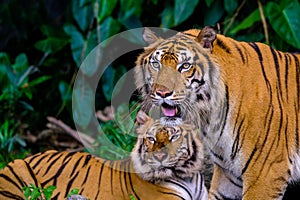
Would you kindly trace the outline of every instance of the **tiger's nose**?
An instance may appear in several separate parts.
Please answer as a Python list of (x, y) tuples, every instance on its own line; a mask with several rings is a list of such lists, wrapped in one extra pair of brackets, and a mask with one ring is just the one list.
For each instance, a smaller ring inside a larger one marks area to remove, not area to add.
[(167, 157), (167, 153), (165, 152), (158, 152), (154, 154), (155, 159), (161, 162), (162, 161), (166, 159)]
[(170, 96), (174, 93), (171, 91), (167, 90), (163, 89), (165, 90), (157, 90), (156, 93), (157, 95), (163, 98), (165, 98)]

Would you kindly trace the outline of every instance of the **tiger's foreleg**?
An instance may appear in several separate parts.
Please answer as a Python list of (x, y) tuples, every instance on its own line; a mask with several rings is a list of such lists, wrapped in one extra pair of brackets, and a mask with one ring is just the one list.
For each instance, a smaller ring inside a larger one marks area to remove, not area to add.
[[(281, 200), (283, 197), (288, 184), (289, 175), (288, 168), (289, 167), (285, 167), (275, 168), (274, 165), (273, 163), (273, 167), (268, 168), (268, 173), (263, 173), (263, 171), (259, 171), (262, 173), (257, 173), (258, 171), (253, 170), (245, 173), (243, 177), (243, 200), (263, 199), (266, 200)], [(257, 174), (261, 174), (258, 177)]]
[(215, 163), (214, 167), (214, 171), (210, 189), (209, 192), (209, 200), (230, 199), (243, 199), (241, 198), (242, 190), (242, 184), (241, 180), (239, 180), (231, 174), (218, 166)]

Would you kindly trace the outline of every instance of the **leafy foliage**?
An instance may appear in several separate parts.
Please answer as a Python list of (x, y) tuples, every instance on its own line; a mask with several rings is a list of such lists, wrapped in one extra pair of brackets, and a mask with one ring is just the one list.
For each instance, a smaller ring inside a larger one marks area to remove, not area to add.
[(56, 188), (56, 186), (51, 186), (53, 185), (48, 186), (45, 188), (40, 188), (34, 185), (35, 184), (31, 184), (28, 186), (26, 186), (21, 189), (24, 191), (24, 195), (26, 199), (27, 200), (36, 200), (41, 199), (46, 200), (50, 200), (53, 193)]
[[(79, 68), (86, 57), (99, 43), (122, 31), (143, 26), (171, 28), (179, 31), (191, 28), (200, 28), (206, 25), (219, 26), (219, 32), (239, 40), (265, 42), (278, 49), (286, 51), (296, 51), (300, 49), (300, 23), (299, 19), (300, 7), (299, 0), (278, 0), (266, 1), (260, 0), (256, 3), (244, 0), (189, 0), (185, 1), (175, 0), (160, 1), (156, 0), (101, 0), (23, 1), (12, 0), (3, 2), (0, 8), (0, 90), (0, 116), (1, 130), (10, 129), (9, 133), (1, 132), (2, 136), (1, 147), (5, 146), (7, 153), (12, 153), (12, 143), (24, 149), (21, 137), (27, 128), (30, 132), (38, 132), (45, 127), (47, 115), (59, 117), (69, 124), (73, 124), (72, 116), (76, 117), (76, 112), (73, 116), (71, 102), (73, 85)], [(88, 94), (84, 97), (87, 102), (96, 102), (96, 109), (101, 109), (110, 104), (112, 92), (119, 78), (134, 66), (134, 62), (137, 55), (133, 53), (121, 58), (111, 64), (100, 80), (95, 97), (91, 95), (88, 86), (84, 92), (74, 91), (74, 95)], [(120, 124), (110, 122), (104, 125), (103, 129), (110, 133), (111, 139), (117, 145), (124, 146), (121, 141), (125, 141), (129, 147), (134, 140), (122, 138)], [(89, 113), (84, 117), (79, 115), (87, 110), (83, 105), (80, 109), (81, 102), (77, 102), (79, 107), (77, 118), (87, 127), (91, 122), (93, 113)], [(142, 45), (141, 35), (128, 35), (124, 40), (127, 44)], [(90, 66), (84, 75), (86, 80), (94, 78), (97, 69)], [(104, 53), (100, 53), (92, 65), (103, 59)], [(18, 134), (20, 139), (8, 139), (13, 138)], [(117, 158), (123, 157), (118, 154)]]
[(99, 128), (101, 131), (96, 140), (98, 147), (93, 153), (102, 157), (103, 158), (111, 160), (116, 160), (123, 159), (129, 156), (136, 141), (135, 128), (134, 120), (136, 115), (139, 108), (136, 103), (131, 103), (130, 108), (129, 114), (127, 109), (128, 105), (124, 104), (119, 106), (115, 114), (115, 120), (111, 120), (106, 122), (101, 123)]

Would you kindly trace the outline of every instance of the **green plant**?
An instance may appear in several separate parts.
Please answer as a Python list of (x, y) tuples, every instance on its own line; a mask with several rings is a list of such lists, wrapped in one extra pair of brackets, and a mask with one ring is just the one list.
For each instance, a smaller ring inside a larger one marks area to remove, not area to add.
[(68, 197), (72, 196), (73, 195), (77, 195), (79, 191), (79, 189), (75, 188), (71, 190), (67, 196)]
[(26, 186), (21, 189), (24, 191), (24, 195), (26, 199), (27, 200), (35, 200), (39, 199), (46, 200), (50, 200), (53, 193), (56, 188), (56, 186), (48, 186), (45, 188), (40, 188), (34, 185), (35, 184), (31, 184), (28, 186)]
[(17, 134), (16, 135), (18, 124), (16, 124), (14, 120), (8, 121), (10, 120), (6, 120), (0, 127), (0, 169), (1, 169), (9, 162), (14, 159), (19, 158), (24, 158), (26, 153), (26, 151), (21, 151), (21, 149), (18, 153), (12, 154), (15, 150), (16, 150), (16, 146), (20, 146), (17, 149), (20, 149), (20, 147), (25, 147), (26, 145), (25, 141)]
[[(129, 105), (123, 104), (118, 107), (116, 111), (114, 120), (110, 120), (106, 122), (102, 122), (99, 127), (101, 130), (100, 134), (98, 134), (97, 139), (98, 149), (94, 153), (98, 155), (103, 158), (111, 160), (117, 160), (122, 159), (129, 156), (131, 151), (133, 147), (136, 142), (136, 136), (134, 131), (135, 127), (134, 120), (138, 110), (138, 106), (134, 101)], [(128, 114), (127, 108), (129, 107), (131, 108)]]

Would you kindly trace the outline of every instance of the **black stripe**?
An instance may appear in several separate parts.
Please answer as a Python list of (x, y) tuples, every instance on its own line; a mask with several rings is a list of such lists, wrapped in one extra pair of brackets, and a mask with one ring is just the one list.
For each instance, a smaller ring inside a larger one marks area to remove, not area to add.
[(76, 162), (74, 166), (73, 164), (73, 169), (69, 177), (69, 178), (73, 176), (74, 173), (78, 170), (80, 161), (86, 156), (82, 155)]
[(238, 43), (233, 43), (239, 54), (242, 60), (243, 64), (245, 64), (245, 58), (239, 45), (238, 44), (242, 45), (240, 43), (236, 44)]
[(14, 169), (9, 165), (7, 165), (7, 167), (11, 172), (17, 180), (22, 187), (27, 186), (23, 183), (25, 182), (21, 180), (19, 176), (15, 173)]
[(82, 188), (81, 193), (83, 193), (84, 192), (86, 183), (87, 183), (87, 180), (90, 175), (91, 164), (90, 166), (89, 164), (87, 171), (85, 173), (85, 177), (83, 181), (82, 180), (81, 190)]
[[(124, 181), (124, 179), (122, 179), (122, 175), (121, 177), (122, 173), (118, 173), (119, 175), (119, 179), (120, 187), (123, 197), (125, 197), (125, 195), (122, 185), (122, 181)], [(124, 168), (124, 164), (122, 161), (120, 164), (120, 170), (123, 171), (125, 170), (123, 170)], [(126, 184), (126, 182), (123, 183)]]
[(299, 111), (300, 95), (299, 96), (300, 88), (300, 72), (299, 59), (293, 54), (291, 55), (293, 56), (295, 63), (296, 77), (297, 91), (296, 93), (297, 97), (297, 101), (295, 107), (296, 126), (295, 136), (296, 138), (296, 148), (298, 154), (299, 152), (299, 137), (298, 116)]
[(285, 54), (285, 78), (286, 94), (286, 100), (288, 101), (289, 92), (288, 91), (288, 82), (289, 70), (289, 66), (290, 58), (289, 54)]
[[(165, 194), (175, 196), (183, 200), (186, 200), (184, 198), (179, 195), (178, 195), (174, 193), (169, 192), (159, 191), (163, 194)], [(166, 198), (166, 200), (167, 200), (167, 199)]]
[(278, 51), (277, 53), (271, 46), (270, 48), (273, 58), (275, 66), (277, 78), (279, 89), (280, 94), (282, 94), (282, 91), (280, 77), (281, 77), (280, 74), (280, 70), (277, 56)]
[[(46, 170), (42, 176), (45, 176), (56, 162), (60, 160), (63, 155), (61, 152), (60, 155), (56, 158), (50, 163), (49, 164), (47, 168), (46, 169)], [(51, 159), (53, 157), (55, 156), (53, 155), (52, 154)], [(57, 153), (54, 154), (57, 155)], [(50, 158), (48, 159), (49, 161), (50, 159)]]
[[(47, 157), (49, 156), (46, 154), (43, 155), (42, 153), (41, 155), (39, 154), (35, 156), (28, 161), (28, 163), (32, 163), (35, 158), (37, 157), (39, 158), (37, 162), (36, 160), (36, 163), (31, 167), (34, 169), (39, 165), (41, 161), (42, 161)], [(41, 158), (38, 157), (42, 156)]]
[[(225, 96), (224, 103), (222, 107), (223, 109), (222, 108), (222, 113), (221, 120), (220, 120), (222, 123), (222, 127), (220, 132), (219, 139), (221, 138), (224, 132), (225, 126), (226, 122), (225, 124), (228, 115), (229, 109), (229, 95), (228, 86), (229, 85), (225, 84)], [(224, 111), (225, 108), (225, 113)]]
[(132, 183), (132, 178), (131, 177), (132, 173), (127, 173), (129, 178), (129, 184), (131, 188), (131, 189), (133, 192), (135, 196), (138, 200), (140, 200), (140, 198), (139, 197), (135, 191), (134, 187)]
[(227, 46), (226, 45), (223, 41), (222, 42), (220, 38), (217, 38), (216, 40), (216, 44), (221, 48), (226, 51), (226, 52), (230, 54), (231, 52), (230, 48)]
[(47, 183), (49, 183), (51, 181), (53, 181), (53, 185), (56, 185), (57, 181), (57, 179), (65, 168), (68, 163), (68, 161), (64, 162), (66, 163), (63, 163), (59, 169), (56, 174), (55, 174), (47, 180), (42, 183), (41, 184), (43, 188)]
[[(180, 182), (178, 182), (171, 180), (166, 180), (166, 182), (169, 182), (180, 187), (181, 188), (189, 195), (190, 199), (193, 199), (193, 196), (190, 192), (185, 186), (180, 184)], [(172, 194), (173, 193), (166, 193), (168, 194)], [(177, 194), (173, 194), (175, 195), (177, 196)]]
[(65, 195), (63, 196), (65, 196), (69, 193), (74, 181), (75, 181), (79, 173), (79, 171), (76, 171), (75, 175), (69, 180), (66, 188)]
[(89, 162), (92, 157), (90, 154), (88, 155), (87, 155), (83, 165), (82, 167), (86, 167), (84, 166), (88, 165)]
[(244, 173), (247, 169), (250, 163), (250, 162), (252, 159), (257, 150), (257, 149), (255, 146), (253, 150), (250, 155), (250, 156), (247, 161), (245, 165), (242, 170), (242, 176)]
[(25, 164), (29, 173), (30, 173), (31, 177), (34, 181), (35, 185), (38, 186), (38, 179), (37, 181), (36, 176), (32, 170), (32, 169), (28, 163), (26, 161)]
[[(22, 187), (25, 186), (22, 182), (21, 180), (18, 180), (20, 184), (20, 185), (17, 184), (15, 180), (11, 179), (12, 178), (8, 176), (3, 174), (0, 174), (0, 180), (2, 178), (3, 179), (7, 182), (9, 182), (19, 189), (21, 192), (22, 188), (19, 186), (22, 185)], [(5, 182), (3, 181), (2, 181), (0, 182)]]
[(102, 164), (100, 169), (98, 181), (98, 188), (97, 186), (98, 190), (98, 191), (96, 195), (95, 199), (98, 199), (99, 194), (100, 196), (101, 188), (101, 182), (102, 178), (103, 170), (104, 167), (106, 162), (108, 161), (104, 160), (103, 160), (101, 164)]
[(222, 157), (223, 156), (216, 153), (212, 150), (211, 149), (211, 154), (212, 152), (213, 156), (217, 158), (221, 161), (222, 161), (225, 159)]
[(110, 181), (111, 193), (113, 197), (114, 195), (114, 190), (113, 192), (114, 188), (113, 178), (114, 168), (113, 166), (114, 162), (112, 161), (111, 160), (109, 165), (110, 167)]
[(24, 197), (21, 197), (15, 194), (13, 194), (7, 191), (0, 191), (0, 195), (11, 199), (18, 200), (24, 200)]

